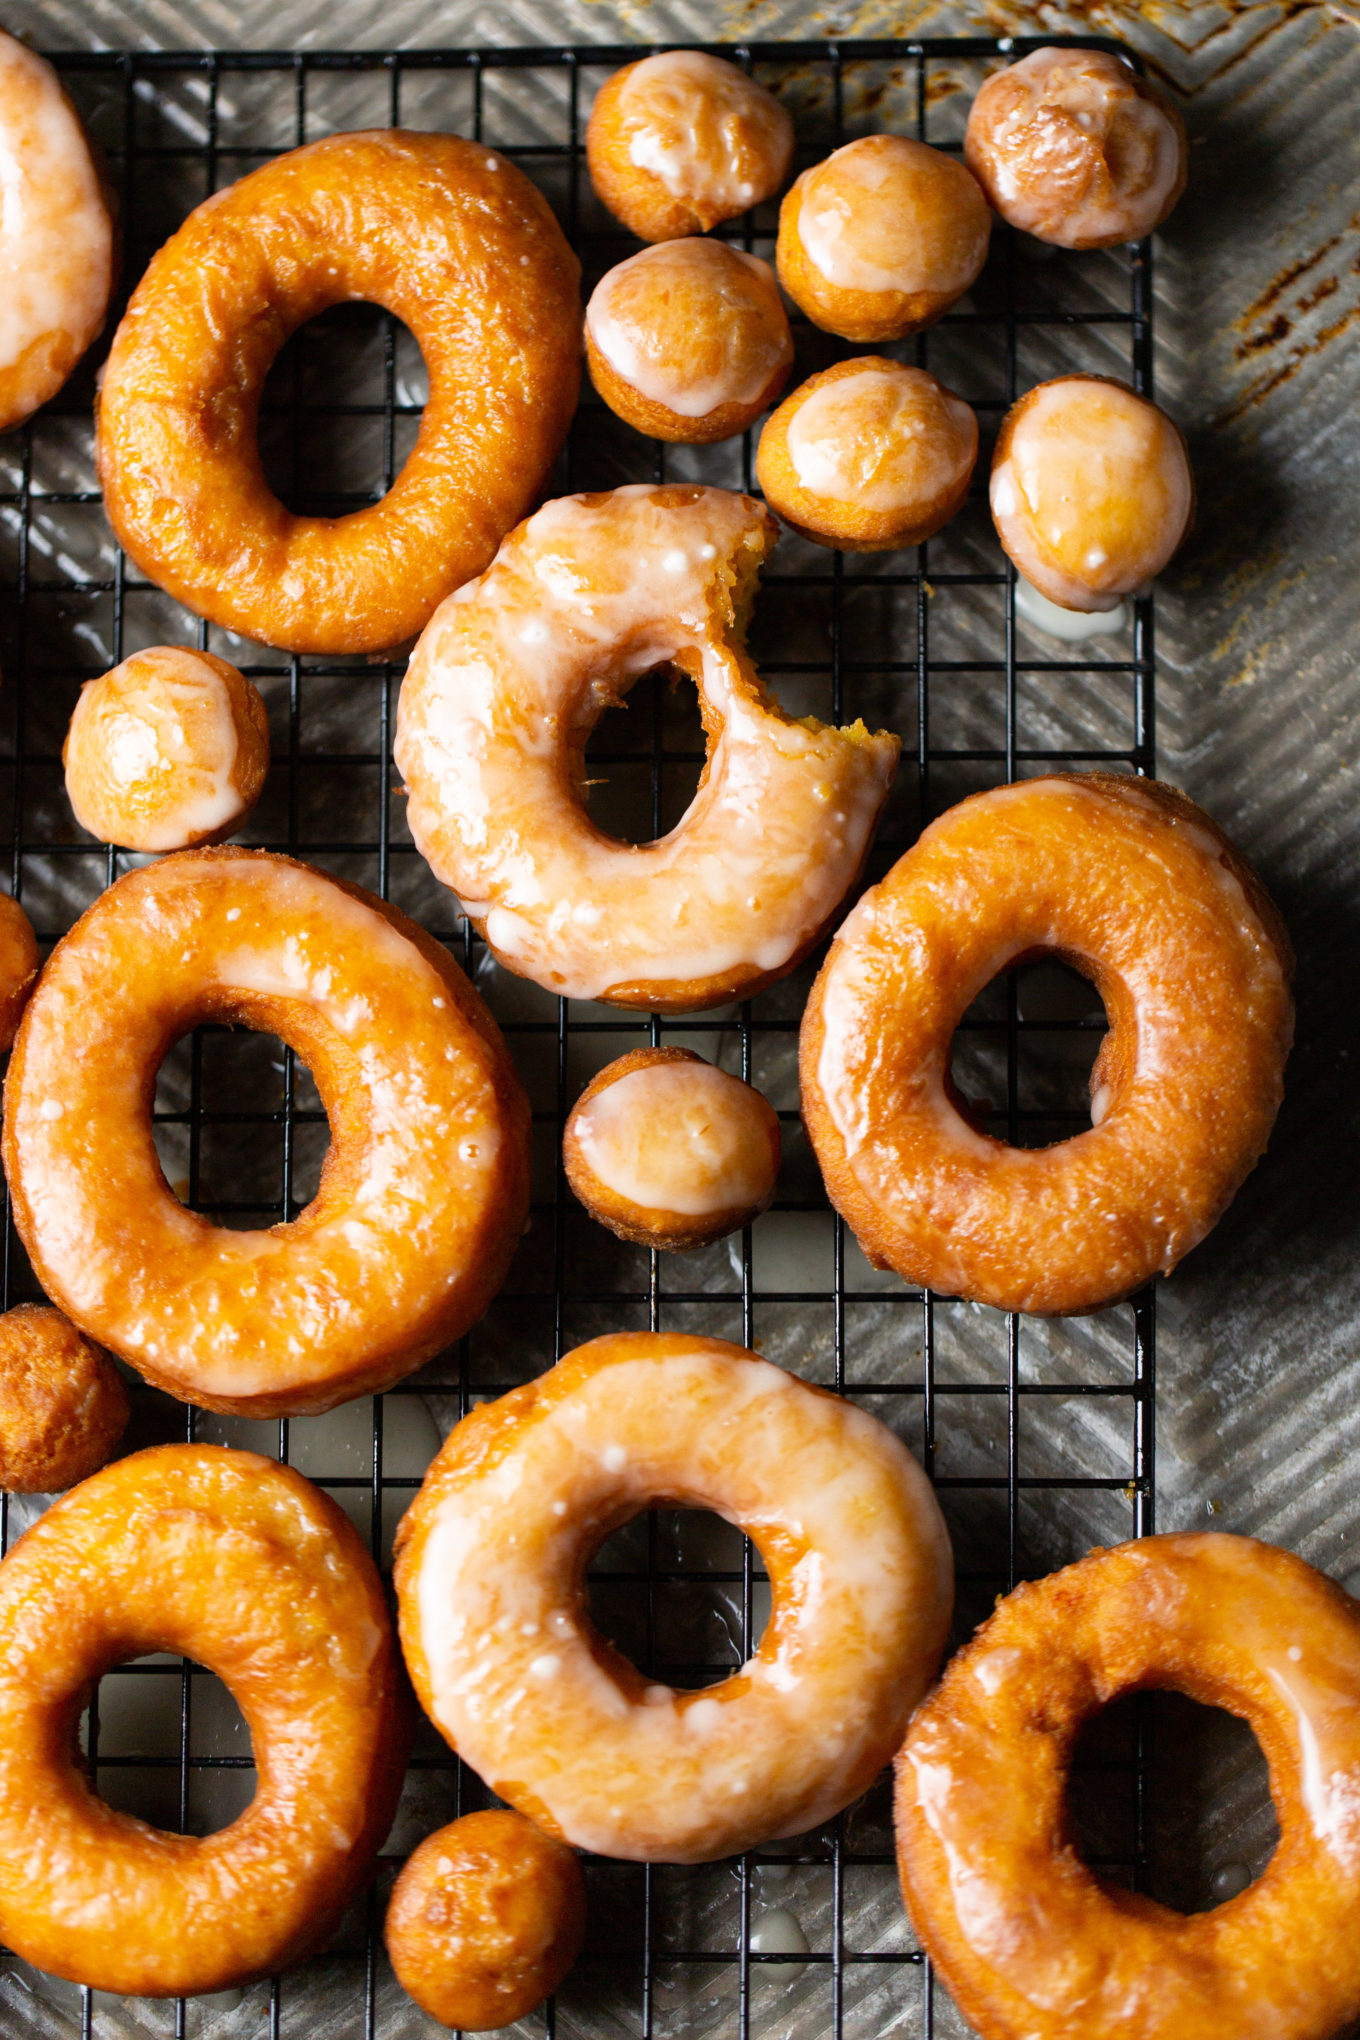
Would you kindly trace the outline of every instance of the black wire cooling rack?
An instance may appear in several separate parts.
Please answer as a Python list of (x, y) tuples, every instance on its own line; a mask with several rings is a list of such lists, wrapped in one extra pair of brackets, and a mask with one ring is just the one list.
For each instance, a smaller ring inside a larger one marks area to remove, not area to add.
[[(501, 1299), (456, 1350), (354, 1416), (255, 1425), (205, 1416), (137, 1386), (130, 1447), (177, 1435), (248, 1444), (300, 1465), (348, 1507), (381, 1561), (440, 1427), (606, 1328), (697, 1329), (738, 1339), (855, 1398), (906, 1435), (937, 1483), (960, 1557), (960, 1634), (1016, 1579), (1153, 1524), (1153, 1296), (1059, 1327), (969, 1308), (873, 1274), (828, 1206), (797, 1123), (794, 1044), (810, 970), (741, 1007), (672, 1021), (559, 1002), (498, 970), (413, 852), (389, 758), (401, 663), (288, 657), (208, 629), (140, 578), (111, 541), (93, 476), (90, 368), (0, 451), (5, 653), (0, 735), (12, 885), (49, 945), (132, 859), (94, 845), (75, 828), (61, 790), (59, 744), (80, 683), (150, 642), (198, 642), (241, 664), (270, 704), (275, 764), (247, 840), (298, 855), (395, 899), (453, 947), (500, 1018), (535, 1101), (536, 1176), (532, 1226)], [(767, 576), (752, 641), (770, 685), (794, 711), (886, 722), (904, 735), (903, 769), (870, 875), (883, 872), (932, 814), (975, 787), (1057, 768), (1154, 769), (1153, 603), (1139, 599), (1127, 635), (1063, 650), (1025, 633), (979, 486), (957, 522), (917, 552), (843, 558), (786, 537)], [(933, 2035), (962, 2030), (904, 1923), (883, 1787), (821, 1832), (700, 1870), (590, 1863), (592, 1935), (561, 1996), (520, 2030), (569, 2035)], [(396, 124), (457, 130), (503, 149), (543, 186), (583, 259), (586, 286), (635, 246), (593, 200), (581, 147), (593, 90), (644, 45), (366, 53), (69, 54), (54, 60), (105, 154), (121, 201), (127, 281), (194, 204), (272, 154), (339, 128)], [(691, 1042), (762, 1086), (782, 1113), (787, 1160), (775, 1209), (731, 1243), (691, 1257), (658, 1256), (614, 1242), (574, 1207), (558, 1162), (563, 1117), (594, 1068), (646, 1040)], [(437, 1823), (486, 1800), (481, 1785), (426, 1733), (379, 1882), (323, 1958), (232, 2000), (156, 2006), (49, 1987), (5, 1959), (6, 2024), (17, 2032), (402, 2035), (431, 2030), (393, 1983), (380, 1947), (381, 1910), (395, 1861)], [(1092, 367), (1152, 390), (1151, 248), (1052, 258), (1000, 228), (980, 286), (942, 324), (896, 351), (937, 370), (993, 428), (1014, 397), (1047, 374)], [(238, 1227), (292, 1218), (312, 1194), (327, 1134), (318, 1098), (292, 1053), (266, 1038), (203, 1027), (170, 1055), (158, 1090), (157, 1133), (167, 1174), (187, 1201)], [(296, 507), (334, 515), (383, 493), (413, 437), (425, 389), (410, 336), (374, 307), (340, 307), (291, 340), (266, 390), (261, 440), (274, 483)], [(684, 1685), (722, 1678), (755, 1646), (764, 1612), (759, 1561), (740, 1537), (676, 1512), (653, 1512), (609, 1542), (592, 1585), (597, 1619), (650, 1670)], [(806, 164), (855, 134), (887, 127), (954, 149), (983, 73), (1035, 42), (976, 38), (721, 46), (787, 99)], [(111, 1674), (142, 1679), (140, 1711), (92, 1706), (87, 1740), (100, 1789), (118, 1804), (186, 1830), (218, 1826), (250, 1797), (251, 1761), (238, 1717), (211, 1675), (178, 1659)], [(1104, 1018), (1086, 988), (1042, 969), (999, 980), (960, 1029), (955, 1071), (1010, 1139), (1039, 1143), (1085, 1123), (1084, 1082)], [(683, 812), (703, 756), (697, 712), (659, 679), (643, 681), (589, 748), (602, 824), (636, 836), (659, 833)], [(751, 438), (708, 449), (664, 448), (620, 425), (587, 390), (552, 492), (659, 478), (752, 487)], [(1094, 1856), (1136, 1883), (1147, 1872), (1141, 1736), (1136, 1729), (1094, 1757), (1095, 1790), (1121, 1817), (1095, 1820)], [(791, 1981), (752, 1935), (776, 1906), (800, 1920), (810, 1951)], [(38, 1293), (11, 1225), (6, 1225), (5, 1304)], [(855, 351), (799, 325), (799, 374)], [(775, 214), (767, 207), (727, 231), (769, 256)], [(6, 1546), (34, 1511), (6, 1497), (0, 1508)]]

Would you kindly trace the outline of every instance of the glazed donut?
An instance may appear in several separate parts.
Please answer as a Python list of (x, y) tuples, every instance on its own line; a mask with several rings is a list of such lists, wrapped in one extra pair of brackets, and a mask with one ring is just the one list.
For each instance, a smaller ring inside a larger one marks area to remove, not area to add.
[(778, 516), (814, 542), (845, 551), (876, 551), (924, 543), (959, 510), (967, 494), (977, 454), (978, 430), (975, 412), (927, 371), (869, 355), (838, 363), (809, 379), (784, 402), (761, 433), (756, 474), (767, 501)]
[(12, 896), (0, 893), (0, 1054), (11, 1047), (24, 1009), (36, 983), (40, 965), (40, 956), (33, 928), (22, 908)]
[(0, 431), (18, 425), (61, 388), (102, 327), (113, 282), (115, 233), (104, 187), (79, 120), (51, 65), (0, 31), (0, 155), (4, 168), (4, 206), (0, 229)]
[[(953, 1585), (948, 1538), (929, 1483), (898, 1438), (854, 1406), (725, 1341), (631, 1332), (590, 1341), (537, 1380), (475, 1410), (450, 1434), (398, 1530), (396, 1574), (403, 1650), (418, 1695), (438, 1729), (499, 1796), (570, 1844), (633, 1861), (703, 1862), (818, 1825), (866, 1788), (899, 1741), (911, 1709), (933, 1676), (948, 1625)], [(585, 1565), (606, 1535), (657, 1501), (718, 1512), (756, 1541), (771, 1577), (772, 1613), (758, 1650), (733, 1677), (701, 1691), (680, 1691), (646, 1678), (591, 1627), (585, 1604)]]
[(1193, 511), (1194, 491), (1185, 442), (1177, 427), (1161, 409), (1116, 380), (1090, 375), (1062, 377), (1035, 387), (1008, 412), (997, 440), (990, 479), (990, 502), (1001, 545), (1022, 575), (1049, 600), (1071, 611), (1113, 611), (1124, 595), (1141, 590), (1170, 560), (1187, 532)]
[(678, 50), (645, 58), (616, 71), (596, 96), (586, 131), (587, 162), (594, 188), (605, 206), (640, 239), (656, 242), (702, 233), (775, 194), (787, 175), (794, 149), (793, 123), (786, 109), (766, 90), (731, 63), (696, 50)]
[(1074, 249), (1102, 248), (1141, 238), (1163, 223), (1178, 201), (1186, 183), (1187, 149), (1184, 125), (1177, 110), (1124, 60), (1104, 51), (1053, 46), (1034, 51), (984, 82), (969, 114), (963, 156), (996, 211), (1013, 226), (1044, 241)]
[(121, 1380), (107, 1356), (83, 1338), (58, 1311), (28, 1302), (0, 1315), (0, 1488), (9, 1493), (54, 1493), (75, 1485), (106, 1463), (126, 1427), (130, 1406)]
[[(152, 261), (114, 338), (98, 406), (98, 467), (108, 515), (119, 541), (141, 569), (179, 601), (219, 626), (294, 652), (351, 653), (387, 649), (415, 635), (447, 592), (480, 571), (539, 491), (568, 428), (579, 382), (579, 266), (541, 193), (504, 156), (452, 135), (395, 130), (336, 134), (275, 159), (203, 202)], [(355, 298), (378, 302), (409, 326), (427, 362), (430, 389), (414, 449), (382, 501), (340, 518), (293, 515), (270, 491), (255, 443), (259, 401), (269, 367), (288, 335), (330, 305)]]
[(397, 1979), (422, 2010), (444, 2025), (466, 2031), (496, 2030), (524, 2017), (558, 1988), (578, 1955), (586, 1924), (586, 1893), (581, 1869), (573, 1852), (515, 1812), (496, 1810), (469, 1813), (426, 1838), (409, 1859), (395, 1883), (385, 1925), (386, 1945)]
[(882, 342), (901, 338), (935, 322), (979, 276), (988, 250), (991, 216), (977, 180), (956, 158), (900, 135), (875, 135), (853, 141), (798, 178), (781, 205), (776, 256), (782, 286), (815, 325), (854, 342)]
[[(408, 785), (408, 823), (417, 846), (506, 967), (564, 996), (677, 1013), (749, 995), (788, 973), (819, 937), (860, 870), (901, 749), (897, 736), (788, 718), (762, 687), (740, 642), (758, 567), (777, 537), (773, 518), (751, 498), (707, 487), (639, 485), (552, 501), (509, 538), (489, 572), (443, 605), (417, 646), (400, 693), (395, 759)], [(676, 829), (652, 844), (621, 844), (596, 829), (583, 808), (585, 742), (602, 708), (621, 699), (637, 676), (669, 660), (696, 680), (709, 752), (695, 801)]]
[[(813, 989), (801, 1027), (800, 1070), (804, 1119), (831, 1197), (874, 1264), (924, 1287), (1010, 1310), (1056, 1315), (1098, 1310), (1172, 1268), (1213, 1226), (1264, 1149), (1279, 1105), (1293, 1025), (1288, 937), (1271, 902), (1231, 844), (1184, 794), (1148, 780), (1096, 774), (1048, 776), (970, 796), (935, 822), (845, 921)], [(1091, 1129), (1044, 1149), (1012, 1148), (969, 1122), (947, 1071), (951, 1037), (974, 997), (999, 973), (1042, 952), (1069, 963), (1096, 983), (1111, 1021), (1091, 1075)]]
[[(9, 1948), (39, 1968), (104, 1991), (158, 1997), (218, 1991), (277, 1969), (322, 1945), (367, 1877), (396, 1810), (409, 1744), (409, 1715), (378, 1573), (343, 1511), (295, 1471), (253, 1454), (209, 1446), (169, 1445), (137, 1453), (98, 1473), (49, 1509), (0, 1563), (0, 1932)], [(230, 1826), (201, 1838), (158, 1831), (95, 1797), (75, 1736), (93, 1682), (117, 1663), (159, 1651), (183, 1654), (217, 1673), (235, 1697), (250, 1729), (259, 1781), (253, 1802)]]
[(206, 652), (168, 645), (139, 652), (81, 690), (62, 751), (67, 793), (77, 822), (98, 840), (138, 852), (161, 852), (215, 843), (234, 833), (253, 809), (263, 788), (269, 764), (268, 714), (257, 690), (233, 665)]
[[(5, 1086), (4, 1155), (18, 1228), (41, 1284), (77, 1325), (157, 1385), (186, 1401), (244, 1415), (312, 1413), (393, 1383), (468, 1328), (501, 1283), (527, 1211), (529, 1109), (499, 1031), (445, 950), (385, 902), (284, 857), (235, 849), (187, 851), (126, 875), (98, 899), (54, 951), (20, 1030)], [(333, 1136), (316, 1197), (295, 1220), (259, 1232), (223, 1229), (183, 1206), (167, 1186), (154, 1150), (149, 1112), (157, 1068), (171, 1043), (208, 1018), (281, 1035), (313, 1073)]]
[(750, 1223), (773, 1199), (781, 1158), (780, 1124), (776, 1112), (755, 1088), (681, 1047), (647, 1047), (618, 1058), (595, 1076), (571, 1110), (564, 1132), (563, 1159), (569, 1186), (594, 1218), (628, 1241), (673, 1252), (704, 1246)]
[(769, 264), (723, 243), (690, 238), (649, 247), (610, 270), (590, 296), (585, 323), (587, 358), (595, 388), (614, 412), (641, 431), (670, 442), (709, 443), (740, 434), (778, 396), (793, 364), (794, 349), (788, 320)]
[[(904, 1894), (920, 1937), (965, 2017), (984, 2040), (1239, 2040), (1327, 2040), (1360, 2012), (1360, 1613), (1355, 1601), (1291, 1553), (1243, 1537), (1205, 1534), (1149, 1537), (1101, 1552), (1008, 1596), (950, 1665), (940, 1687), (916, 1713), (897, 1767), (897, 1842)], [(1263, 1875), (1234, 1899), (1188, 1916), (1101, 1880), (1079, 1860), (1065, 1798), (1069, 1765), (1080, 1725), (1121, 1692), (1168, 1687), (1247, 1719), (1268, 1762), (1281, 1838)]]

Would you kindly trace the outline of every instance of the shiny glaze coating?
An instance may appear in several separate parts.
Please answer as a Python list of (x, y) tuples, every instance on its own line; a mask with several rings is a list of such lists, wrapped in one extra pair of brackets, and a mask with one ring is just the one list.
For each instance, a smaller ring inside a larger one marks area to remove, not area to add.
[[(1245, 1538), (1212, 1533), (1150, 1537), (1101, 1552), (1008, 1596), (950, 1665), (939, 1688), (915, 1715), (897, 1766), (897, 1849), (905, 1896), (919, 1935), (966, 2019), (987, 2040), (1327, 2040), (1360, 2013), (1360, 1605), (1291, 1553)], [(1184, 1915), (1101, 1879), (1080, 1860), (1066, 1800), (1069, 1763), (1081, 1724), (1122, 1692), (1169, 1687), (1248, 1720), (1268, 1763), (1281, 1838), (1263, 1875), (1240, 1894), (1206, 1912)]]
[[(438, 1729), (502, 1799), (572, 1844), (631, 1861), (705, 1862), (819, 1824), (865, 1790), (894, 1749), (940, 1658), (952, 1600), (951, 1549), (933, 1493), (918, 1465), (894, 1434), (855, 1406), (723, 1341), (631, 1332), (581, 1346), (541, 1378), (473, 1411), (450, 1435), (397, 1533), (402, 1648), (419, 1697)], [(757, 1651), (731, 1678), (696, 1692), (647, 1680), (591, 1626), (584, 1577), (592, 1554), (612, 1531), (653, 1504), (714, 1510), (754, 1538), (771, 1576), (772, 1614)]]
[(10, 1493), (54, 1493), (74, 1486), (106, 1463), (126, 1426), (130, 1406), (121, 1380), (107, 1356), (83, 1337), (60, 1312), (28, 1302), (0, 1315), (0, 1489)]
[(556, 1990), (577, 1957), (586, 1926), (586, 1885), (575, 1853), (514, 1811), (494, 1810), (467, 1814), (426, 1838), (413, 1853), (396, 1880), (386, 1919), (385, 1942), (399, 1983), (425, 2012), (446, 2026), (466, 2031), (496, 2030), (522, 2018)]
[[(1278, 1109), (1293, 1024), (1290, 945), (1276, 911), (1241, 858), (1208, 818), (1177, 790), (1142, 778), (1097, 774), (1048, 776), (972, 796), (942, 815), (845, 920), (807, 1004), (799, 1047), (803, 1115), (830, 1194), (872, 1261), (926, 1287), (1006, 1309), (1053, 1315), (1099, 1309), (1170, 1269), (1211, 1229), (1264, 1149)], [(1013, 1148), (971, 1124), (948, 1074), (951, 1037), (974, 997), (1005, 968), (1046, 951), (1094, 981), (1111, 1021), (1091, 1075), (1092, 1128), (1044, 1149)]]
[(1044, 241), (1077, 250), (1112, 246), (1148, 235), (1167, 218), (1185, 188), (1187, 160), (1186, 134), (1180, 115), (1157, 89), (1114, 54), (1095, 50), (1054, 47), (1035, 51), (985, 81), (970, 111), (963, 156), (996, 211), (1012, 225)]
[[(393, 1383), (467, 1328), (495, 1294), (521, 1232), (528, 1186), (528, 1104), (496, 1026), (447, 952), (393, 908), (312, 868), (264, 852), (218, 849), (183, 852), (125, 876), (96, 901), (54, 951), (20, 1030), (5, 1086), (5, 1156), (18, 1228), (43, 1287), (81, 1328), (168, 1392), (208, 1407), (250, 1415), (313, 1413)], [(158, 1166), (149, 1115), (157, 1070), (171, 1043), (207, 1018), (281, 1035), (313, 1074), (333, 1136), (316, 1198), (293, 1222), (255, 1232), (219, 1228), (178, 1202)]]
[(0, 1053), (11, 1048), (24, 1009), (36, 984), (41, 959), (32, 925), (17, 901), (7, 894), (0, 894)]
[[(457, 136), (389, 130), (338, 134), (276, 158), (203, 203), (152, 260), (115, 335), (98, 407), (98, 464), (108, 515), (121, 544), (148, 575), (185, 605), (223, 627), (296, 652), (353, 652), (387, 649), (415, 635), (448, 591), (481, 570), (537, 493), (567, 430), (579, 382), (579, 266), (541, 193), (503, 156)], [(417, 443), (381, 502), (339, 518), (293, 515), (270, 491), (255, 441), (260, 398), (269, 367), (289, 334), (328, 306), (357, 298), (382, 304), (413, 331), (430, 376)]]
[[(395, 759), (407, 783), (410, 832), (438, 878), (453, 890), (503, 965), (557, 993), (670, 1013), (752, 994), (790, 971), (824, 931), (861, 867), (901, 749), (896, 736), (787, 717), (762, 685), (741, 643), (759, 567), (778, 535), (773, 517), (753, 499), (709, 487), (638, 485), (551, 501), (509, 537), (489, 572), (443, 604), (417, 646), (400, 693)], [(670, 661), (697, 683), (708, 756), (692, 806), (668, 836), (639, 846), (614, 840), (595, 827), (584, 808), (585, 742), (603, 709), (620, 701), (638, 676)]]
[[(94, 1476), (49, 1509), (0, 1563), (0, 1935), (34, 1966), (104, 1991), (154, 1997), (217, 1991), (270, 1972), (321, 1946), (366, 1878), (395, 1811), (409, 1746), (409, 1714), (378, 1573), (343, 1511), (295, 1471), (252, 1454), (209, 1446), (169, 1445), (134, 1454)], [(184, 1655), (218, 1673), (238, 1702), (251, 1734), (259, 1785), (249, 1808), (226, 1828), (204, 1837), (166, 1833), (111, 1807), (93, 1792), (75, 1737), (92, 1682), (117, 1663), (160, 1651)]]

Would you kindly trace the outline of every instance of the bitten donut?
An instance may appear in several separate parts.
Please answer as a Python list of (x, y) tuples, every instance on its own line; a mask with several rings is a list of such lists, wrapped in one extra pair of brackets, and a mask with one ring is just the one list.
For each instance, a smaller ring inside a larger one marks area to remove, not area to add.
[[(896, 735), (787, 717), (762, 686), (741, 643), (759, 566), (777, 538), (774, 520), (754, 499), (707, 487), (638, 485), (550, 502), (508, 539), (489, 572), (444, 604), (419, 642), (401, 689), (395, 757), (409, 790), (408, 820), (416, 845), (507, 967), (564, 996), (677, 1013), (752, 994), (791, 970), (821, 934), (860, 870), (901, 749)], [(584, 811), (585, 743), (603, 707), (619, 701), (638, 676), (668, 660), (696, 681), (707, 738), (707, 762), (691, 809), (665, 838), (635, 846), (604, 836)]]
[[(17, 1225), (42, 1286), (81, 1329), (172, 1395), (244, 1416), (314, 1412), (393, 1383), (458, 1335), (481, 1313), (503, 1278), (527, 1209), (529, 1107), (497, 1028), (457, 966), (429, 936), (383, 901), (286, 858), (232, 848), (183, 852), (127, 875), (97, 900), (54, 951), (18, 1036), (5, 1088), (4, 1154)], [(282, 1036), (312, 1073), (330, 1121), (331, 1141), (315, 1199), (292, 1221), (254, 1232), (220, 1228), (179, 1202), (165, 1181), (153, 1146), (150, 1108), (157, 1069), (173, 1041), (209, 1018)]]
[(36, 983), (40, 965), (40, 956), (33, 928), (22, 908), (10, 895), (0, 893), (0, 1054), (11, 1047), (24, 1009)]
[(214, 843), (234, 833), (259, 801), (269, 764), (268, 714), (257, 690), (232, 664), (207, 653), (170, 645), (140, 652), (82, 688), (62, 751), (66, 788), (77, 822), (98, 840), (138, 852), (162, 852)]
[(19, 1305), (0, 1316), (0, 1489), (10, 1493), (55, 1493), (77, 1484), (106, 1463), (126, 1426), (130, 1406), (121, 1380), (107, 1356), (82, 1337), (58, 1311), (29, 1303)]
[(564, 1166), (572, 1191), (597, 1220), (630, 1242), (675, 1251), (704, 1246), (751, 1222), (772, 1200), (780, 1165), (781, 1139), (778, 1116), (763, 1096), (750, 1085), (683, 1048), (651, 1047), (631, 1052), (600, 1071), (579, 1098), (567, 1120), (563, 1143)]
[(385, 1926), (386, 1947), (399, 1982), (420, 2008), (444, 2025), (467, 2031), (496, 2030), (524, 2017), (557, 1989), (578, 1955), (586, 1926), (586, 1892), (580, 1865), (572, 1851), (515, 1812), (496, 1810), (468, 1814), (426, 1838), (406, 1863), (395, 1884)]
[(116, 238), (106, 195), (78, 117), (51, 66), (12, 37), (0, 31), (0, 165), (3, 171), (4, 206), (0, 224), (0, 431), (18, 425), (60, 389), (103, 326), (113, 280)]
[[(799, 1044), (803, 1115), (831, 1197), (873, 1262), (923, 1286), (1009, 1310), (1057, 1314), (1096, 1310), (1171, 1269), (1213, 1226), (1266, 1146), (1281, 1098), (1283, 1065), (1292, 1039), (1291, 948), (1277, 913), (1241, 857), (1199, 809), (1177, 790), (1148, 780), (1093, 773), (1045, 777), (971, 796), (936, 821), (844, 922), (808, 1001)], [(1111, 1022), (1091, 1074), (1091, 1129), (1044, 1149), (1018, 1149), (986, 1135), (966, 1118), (948, 1071), (951, 1037), (971, 1002), (1000, 971), (1042, 952), (1073, 965), (1097, 985)]]
[[(0, 1563), (0, 1931), (7, 1946), (38, 1968), (103, 1991), (158, 1997), (218, 1991), (280, 1968), (323, 1944), (368, 1875), (395, 1813), (409, 1746), (409, 1715), (378, 1573), (341, 1509), (295, 1471), (253, 1454), (209, 1446), (169, 1445), (137, 1453), (95, 1475), (49, 1509)], [(97, 1798), (76, 1740), (91, 1684), (118, 1662), (161, 1651), (189, 1657), (219, 1675), (236, 1699), (249, 1727), (259, 1782), (251, 1805), (226, 1828), (202, 1837), (163, 1832)]]
[(588, 360), (594, 385), (612, 410), (639, 430), (671, 442), (710, 443), (743, 432), (780, 393), (795, 358), (791, 333), (772, 269), (760, 259), (719, 242), (689, 238), (645, 249), (608, 272), (588, 300), (585, 329)]
[[(1009, 1596), (951, 1663), (939, 1688), (915, 1716), (897, 1767), (897, 1840), (904, 1894), (920, 1937), (970, 2026), (986, 2040), (1239, 2040), (1327, 2040), (1360, 2013), (1360, 1606), (1293, 1554), (1243, 1537), (1190, 1534), (1147, 1538), (1102, 1551)], [(1101, 1879), (1079, 1859), (1065, 1792), (1080, 1725), (1122, 1692), (1169, 1687), (1248, 1720), (1267, 1762), (1281, 1839), (1258, 1881), (1208, 1912), (1183, 1914)]]
[(933, 323), (977, 280), (988, 251), (991, 216), (977, 179), (953, 157), (903, 136), (879, 135), (853, 140), (798, 178), (781, 205), (776, 255), (782, 286), (815, 325), (857, 343), (896, 340)]
[(1163, 223), (1179, 199), (1186, 183), (1187, 139), (1180, 115), (1161, 93), (1120, 58), (1099, 50), (1052, 47), (1035, 51), (986, 80), (974, 102), (965, 133), (964, 158), (997, 212), (1011, 225), (1050, 243), (1077, 250), (1107, 247), (1143, 237)]
[[(579, 268), (544, 197), (504, 156), (452, 135), (395, 130), (337, 134), (277, 158), (203, 202), (151, 262), (115, 335), (98, 406), (98, 467), (108, 515), (119, 541), (142, 570), (183, 604), (222, 627), (294, 652), (353, 653), (391, 648), (419, 631), (444, 595), (484, 567), (539, 491), (569, 425), (579, 382)], [(421, 347), (430, 387), (414, 449), (382, 500), (340, 518), (294, 515), (272, 494), (255, 443), (259, 402), (269, 367), (288, 335), (328, 306), (352, 298), (377, 302), (405, 322)]]
[(1089, 375), (1062, 377), (1035, 387), (1008, 412), (997, 440), (990, 477), (990, 503), (1000, 542), (1020, 573), (1049, 600), (1071, 611), (1113, 611), (1124, 595), (1140, 590), (1169, 562), (1187, 532), (1193, 511), (1194, 489), (1184, 437), (1164, 411), (1117, 380)]
[(874, 355), (838, 363), (805, 382), (781, 405), (762, 432), (757, 457), (757, 478), (770, 507), (786, 522), (815, 542), (847, 551), (876, 551), (924, 543), (959, 510), (967, 494), (977, 454), (978, 430), (975, 412), (927, 371)]
[(731, 63), (696, 50), (679, 50), (647, 57), (616, 72), (597, 94), (586, 130), (587, 163), (596, 192), (608, 209), (641, 240), (658, 242), (704, 232), (773, 195), (785, 180), (793, 156), (794, 134), (791, 116), (768, 91)]
[[(445, 1738), (503, 1799), (568, 1843), (626, 1860), (703, 1862), (818, 1825), (866, 1788), (893, 1750), (941, 1655), (953, 1595), (949, 1542), (929, 1483), (904, 1446), (872, 1416), (729, 1343), (699, 1337), (631, 1332), (590, 1341), (538, 1380), (474, 1411), (451, 1433), (398, 1531), (397, 1581), (403, 1650), (420, 1700)], [(679, 1691), (643, 1676), (592, 1628), (585, 1603), (585, 1565), (610, 1531), (659, 1502), (720, 1513), (755, 1540), (771, 1578), (772, 1614), (757, 1651), (734, 1676), (700, 1691)]]

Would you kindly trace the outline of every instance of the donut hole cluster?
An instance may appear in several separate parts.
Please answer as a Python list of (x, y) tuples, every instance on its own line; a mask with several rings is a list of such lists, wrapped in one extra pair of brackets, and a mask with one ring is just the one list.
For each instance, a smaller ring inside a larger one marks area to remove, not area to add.
[[(1045, 956), (999, 974), (972, 1000), (950, 1044), (949, 1077), (964, 1115), (980, 1130), (1017, 1147), (1041, 1148), (1075, 1136), (1092, 1123), (1092, 1072), (1108, 1028), (1108, 1016), (1096, 985), (1071, 964), (1058, 957)], [(1006, 1111), (1013, 1022), (1014, 1030), (1016, 1115)]]

